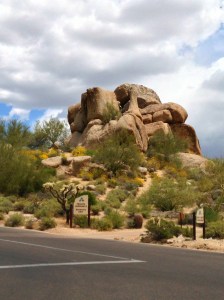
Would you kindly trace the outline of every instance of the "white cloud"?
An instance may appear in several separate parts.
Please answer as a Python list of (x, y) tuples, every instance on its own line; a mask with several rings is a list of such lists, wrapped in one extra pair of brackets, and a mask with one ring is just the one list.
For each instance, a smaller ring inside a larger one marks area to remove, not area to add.
[[(204, 122), (211, 128), (220, 128), (220, 124), (216, 127), (215, 121), (223, 104), (223, 89), (222, 80), (223, 76), (222, 59), (210, 66), (198, 65), (195, 56), (195, 51), (199, 45), (218, 30), (224, 21), (224, 13), (220, 6), (220, 0), (163, 0), (159, 1), (149, 0), (66, 0), (44, 1), (27, 0), (21, 1), (2, 0), (0, 6), (0, 101), (27, 112), (33, 109), (47, 109), (44, 119), (60, 114), (64, 116), (67, 108), (70, 104), (80, 101), (81, 93), (91, 86), (100, 86), (111, 89), (124, 82), (132, 82), (146, 85), (156, 90), (163, 101), (175, 101), (186, 107), (190, 115), (189, 122), (192, 121), (199, 133), (202, 140), (206, 140), (208, 134), (203, 130)], [(205, 118), (206, 112), (210, 117), (210, 121), (199, 121), (199, 117)], [(219, 48), (219, 58), (223, 48)], [(213, 103), (212, 108), (208, 103)]]
[(17, 118), (21, 120), (29, 120), (29, 118), (30, 110), (24, 109), (13, 107), (9, 113), (8, 117), (6, 118), (8, 119), (13, 118)]

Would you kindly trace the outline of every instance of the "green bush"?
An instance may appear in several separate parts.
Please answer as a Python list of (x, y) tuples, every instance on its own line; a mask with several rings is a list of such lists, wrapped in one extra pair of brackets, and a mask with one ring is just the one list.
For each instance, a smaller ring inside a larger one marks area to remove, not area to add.
[(198, 200), (199, 200), (202, 195), (192, 186), (187, 184), (186, 180), (179, 180), (179, 181), (169, 178), (160, 178), (158, 179), (154, 179), (150, 188), (139, 197), (138, 200), (141, 205), (147, 205), (152, 204), (158, 209), (162, 211), (166, 211), (175, 210), (183, 206), (190, 206)]
[(119, 212), (115, 211), (111, 211), (106, 217), (107, 220), (111, 221), (112, 225), (113, 230), (114, 229), (118, 229), (122, 227), (123, 227), (124, 223), (124, 216), (122, 216)]
[(124, 208), (125, 212), (127, 213), (129, 217), (133, 217), (135, 213), (137, 213), (139, 211), (137, 205), (136, 200), (132, 198), (129, 198), (126, 203), (126, 204)]
[(23, 213), (32, 214), (34, 214), (37, 207), (36, 207), (35, 203), (27, 201), (24, 206), (23, 211)]
[(23, 226), (24, 224), (24, 219), (23, 215), (20, 214), (20, 213), (16, 213), (10, 216), (9, 217), (5, 222), (5, 226), (10, 227), (16, 227)]
[(183, 227), (181, 230), (182, 235), (186, 237), (193, 238), (193, 228), (191, 227), (190, 229), (187, 225), (187, 227)]
[(20, 199), (14, 203), (13, 206), (14, 211), (23, 211), (24, 207), (27, 203), (27, 201), (23, 199)]
[(94, 215), (98, 215), (101, 210), (101, 206), (98, 202), (97, 204), (91, 206), (91, 210), (93, 214)]
[(51, 217), (56, 217), (62, 215), (63, 215), (63, 211), (60, 204), (54, 199), (50, 199), (42, 203), (41, 204), (35, 211), (34, 214), (36, 218), (40, 219), (44, 217), (50, 218)]
[(94, 229), (96, 229), (100, 231), (111, 231), (113, 227), (111, 220), (110, 220), (107, 218), (101, 218), (103, 219), (98, 219), (97, 221), (96, 219), (92, 222), (91, 220), (91, 225), (93, 226), (90, 226)]
[(29, 219), (27, 219), (25, 223), (25, 228), (28, 229), (33, 229), (34, 227), (34, 225), (35, 221), (31, 218)]
[(155, 134), (151, 139), (150, 137), (147, 153), (148, 156), (151, 157), (155, 156), (156, 157), (160, 160), (169, 161), (175, 160), (176, 162), (177, 158), (174, 155), (179, 152), (183, 152), (188, 148), (188, 144), (187, 141), (182, 139), (176, 135), (171, 134), (173, 133), (165, 134), (164, 132), (160, 131), (159, 132)]
[(122, 202), (126, 200), (128, 196), (128, 194), (125, 190), (119, 189), (115, 189), (108, 192), (106, 199), (106, 201), (111, 202), (116, 199), (117, 200), (121, 203)]
[(96, 191), (95, 189), (96, 193), (97, 193), (101, 195), (105, 194), (106, 190), (106, 185), (104, 184), (99, 184), (97, 185), (96, 186)]
[(53, 169), (46, 168), (21, 151), (10, 146), (4, 144), (0, 142), (0, 163), (1, 167), (0, 172), (0, 193), (3, 193), (7, 195), (18, 195), (22, 196), (26, 194), (32, 192), (40, 191), (44, 182), (48, 181), (51, 176), (55, 175), (55, 170)]
[(104, 125), (108, 123), (112, 120), (118, 120), (121, 116), (121, 112), (112, 104), (114, 103), (106, 103), (106, 106), (103, 112), (102, 121)]
[(56, 223), (54, 219), (49, 217), (44, 217), (42, 218), (41, 219), (39, 225), (39, 230), (43, 231), (51, 228), (55, 228), (57, 224)]
[(1, 211), (0, 214), (0, 220), (4, 220), (4, 215)]
[(75, 225), (80, 227), (81, 228), (88, 228), (88, 217), (85, 215), (75, 215), (74, 218), (74, 223)]
[(177, 235), (181, 234), (181, 228), (177, 226), (172, 222), (168, 222), (168, 221), (161, 219), (160, 221), (157, 219), (153, 219), (155, 220), (149, 220), (146, 224), (147, 233), (151, 238), (152, 240), (157, 241), (165, 241), (168, 239), (173, 237), (174, 236), (179, 236)]
[(210, 207), (207, 207), (204, 209), (205, 213), (205, 218), (206, 222), (214, 222), (218, 221), (219, 217), (219, 213), (214, 209)]
[(143, 158), (142, 154), (138, 148), (136, 144), (133, 136), (126, 130), (122, 130), (117, 132), (116, 132), (101, 143), (97, 149), (94, 159), (96, 162), (104, 164), (107, 170), (111, 172), (115, 175), (122, 171), (126, 170), (130, 170), (132, 173), (136, 171), (139, 165), (141, 165)]
[(208, 223), (208, 224), (206, 228), (206, 232), (205, 234), (206, 238), (207, 238), (224, 239), (224, 222), (223, 220), (221, 221), (222, 220), (214, 222)]
[(8, 213), (9, 211), (13, 210), (13, 205), (12, 203), (8, 198), (4, 197), (0, 197), (0, 212), (4, 213)]

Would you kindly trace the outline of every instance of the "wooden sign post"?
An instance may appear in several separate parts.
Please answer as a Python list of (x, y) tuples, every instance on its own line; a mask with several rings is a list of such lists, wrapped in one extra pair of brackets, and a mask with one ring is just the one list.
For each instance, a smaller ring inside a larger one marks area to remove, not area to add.
[(199, 208), (196, 213), (196, 223), (198, 224), (202, 224), (203, 228), (203, 239), (205, 239), (205, 211), (203, 207), (201, 208)]

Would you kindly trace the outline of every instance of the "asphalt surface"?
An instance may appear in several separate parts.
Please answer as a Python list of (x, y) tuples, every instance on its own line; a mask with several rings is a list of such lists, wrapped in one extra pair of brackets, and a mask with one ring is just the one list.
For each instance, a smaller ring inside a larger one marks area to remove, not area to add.
[(91, 239), (69, 238), (25, 230), (0, 227), (0, 299), (14, 300), (35, 300), (94, 299), (100, 300), (115, 299), (142, 299), (204, 299), (215, 300), (224, 298), (224, 254), (177, 249), (146, 244), (135, 244), (124, 242)]

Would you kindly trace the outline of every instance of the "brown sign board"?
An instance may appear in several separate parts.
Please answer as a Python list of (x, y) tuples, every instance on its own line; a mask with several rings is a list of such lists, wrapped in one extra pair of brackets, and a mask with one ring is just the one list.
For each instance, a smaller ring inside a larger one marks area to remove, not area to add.
[(81, 196), (75, 199), (74, 204), (74, 214), (77, 215), (88, 215), (88, 195), (85, 195)]

